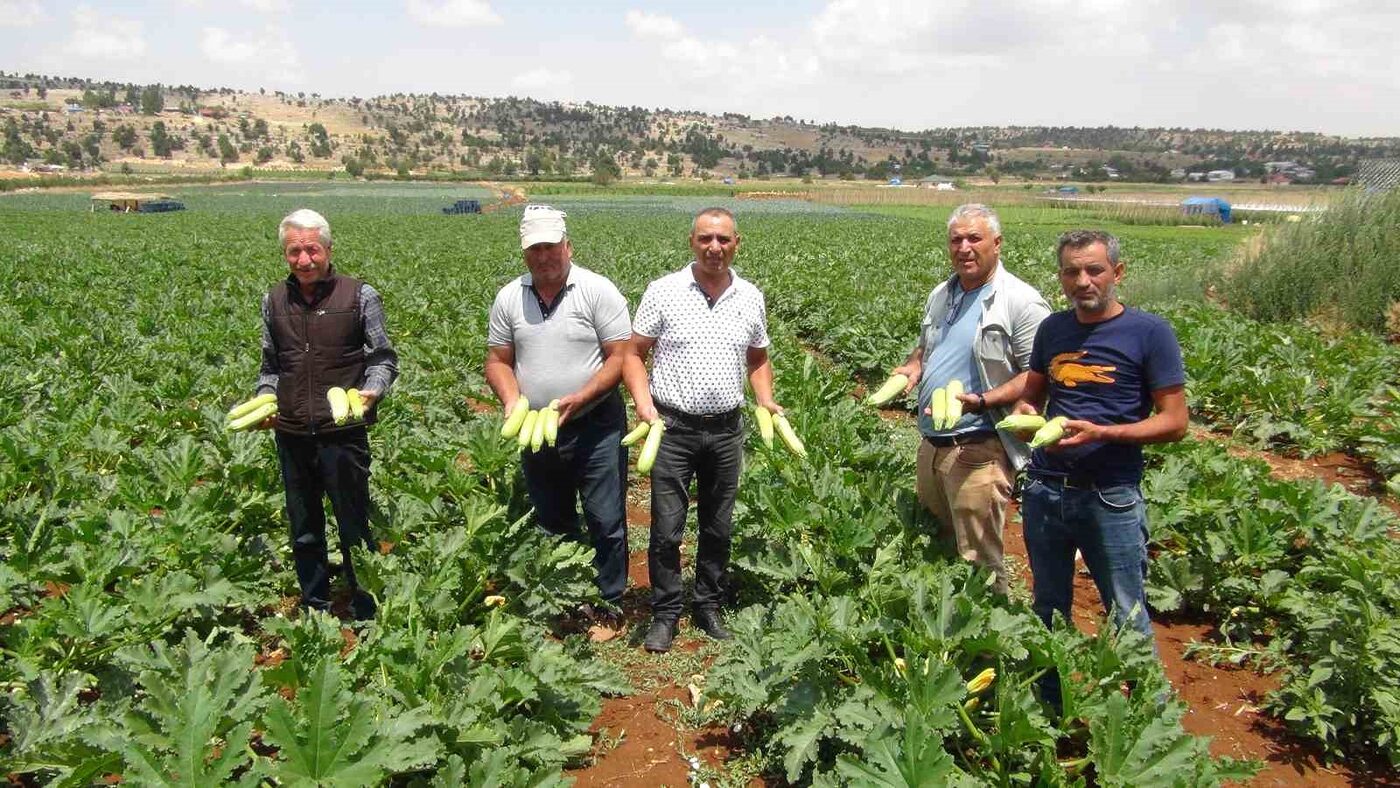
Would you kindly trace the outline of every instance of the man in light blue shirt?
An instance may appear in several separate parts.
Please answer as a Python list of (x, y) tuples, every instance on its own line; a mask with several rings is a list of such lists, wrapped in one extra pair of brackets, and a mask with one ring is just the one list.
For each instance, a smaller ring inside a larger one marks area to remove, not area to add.
[[(918, 345), (895, 373), (906, 375), (919, 386), (919, 427), (923, 436), (917, 456), (916, 490), (921, 503), (940, 521), (942, 538), (961, 557), (992, 570), (999, 593), (1008, 589), (1003, 557), (1004, 519), (1016, 471), (1025, 465), (1029, 450), (1013, 434), (997, 432), (994, 426), (1019, 399), (1025, 384), (1032, 345), (1039, 324), (1051, 311), (1037, 290), (1005, 270), (999, 259), (1002, 238), (998, 216), (985, 205), (969, 204), (956, 208), (948, 220), (948, 246), (954, 273), (932, 291), (926, 302)], [(932, 393), (956, 380), (962, 383), (964, 414), (952, 427), (935, 427), (929, 414)]]

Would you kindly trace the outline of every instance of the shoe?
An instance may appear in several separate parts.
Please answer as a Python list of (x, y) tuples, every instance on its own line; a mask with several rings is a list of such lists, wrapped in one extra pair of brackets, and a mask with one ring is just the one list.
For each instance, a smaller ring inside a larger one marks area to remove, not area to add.
[(654, 653), (663, 653), (670, 650), (675, 634), (677, 625), (675, 621), (656, 619), (651, 624), (644, 641), (644, 648), (648, 651)]
[(731, 639), (732, 635), (727, 629), (721, 612), (717, 609), (704, 609), (694, 611), (693, 618), (694, 625), (712, 638), (718, 640), (726, 640)]
[(355, 589), (352, 593), (350, 604), (350, 612), (355, 621), (368, 621), (374, 618), (377, 612), (377, 602), (370, 593), (361, 589)]

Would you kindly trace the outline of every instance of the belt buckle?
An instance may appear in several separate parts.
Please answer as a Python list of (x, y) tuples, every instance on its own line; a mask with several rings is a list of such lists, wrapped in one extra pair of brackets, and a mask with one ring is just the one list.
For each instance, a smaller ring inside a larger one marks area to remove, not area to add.
[(1062, 485), (1065, 489), (1090, 490), (1094, 489), (1092, 483), (1088, 484), (1081, 484), (1082, 479), (1077, 480), (1074, 476), (1066, 475), (1063, 480)]

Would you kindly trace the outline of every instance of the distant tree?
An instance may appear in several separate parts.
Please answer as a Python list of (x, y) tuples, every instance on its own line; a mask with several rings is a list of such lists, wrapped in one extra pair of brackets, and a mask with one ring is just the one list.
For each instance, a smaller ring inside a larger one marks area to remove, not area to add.
[(4, 133), (4, 142), (0, 149), (0, 155), (4, 160), (14, 164), (21, 164), (27, 159), (33, 157), (34, 151), (32, 147), (22, 136), (13, 117), (6, 119)]
[(263, 164), (274, 158), (275, 154), (275, 149), (270, 146), (263, 146), (258, 149), (255, 159), (255, 164)]
[(163, 121), (158, 121), (153, 124), (150, 133), (150, 140), (153, 154), (162, 158), (169, 158), (174, 147), (172, 139), (167, 132), (166, 127)]
[(149, 85), (142, 91), (140, 99), (140, 108), (142, 113), (148, 115), (154, 115), (159, 113), (163, 108), (163, 99), (159, 85)]
[(319, 158), (330, 158), (332, 151), (326, 128), (319, 122), (314, 122), (308, 127), (308, 132), (311, 137), (311, 144), (310, 149), (313, 156)]
[(342, 162), (348, 175), (352, 177), (361, 177), (365, 169), (363, 163), (356, 157), (352, 155), (347, 155), (342, 158)]
[(137, 140), (137, 133), (134, 127), (130, 125), (119, 125), (112, 131), (112, 138), (122, 150), (130, 150)]
[(286, 151), (287, 157), (296, 163), (301, 163), (305, 161), (305, 155), (300, 145), (297, 141), (293, 140), (288, 145)]
[(239, 155), (237, 150), (226, 134), (220, 134), (218, 138), (218, 143), (219, 157), (221, 164), (226, 164), (238, 161)]
[(612, 153), (605, 148), (600, 148), (590, 160), (590, 164), (592, 171), (591, 181), (599, 185), (608, 185), (621, 177), (621, 170)]
[(65, 140), (63, 143), (64, 163), (71, 168), (76, 169), (84, 168), (84, 154), (83, 150), (79, 144), (72, 140)]

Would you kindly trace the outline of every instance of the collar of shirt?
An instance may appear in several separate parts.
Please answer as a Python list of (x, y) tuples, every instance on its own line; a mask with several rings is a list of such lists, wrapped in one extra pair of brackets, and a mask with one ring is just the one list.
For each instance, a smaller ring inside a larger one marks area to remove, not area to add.
[(528, 288), (535, 297), (542, 314), (547, 320), (562, 302), (563, 295), (575, 285), (575, 271), (577, 267), (571, 260), (569, 271), (566, 277), (565, 282), (551, 303), (546, 301), (534, 287), (532, 274), (527, 271), (521, 278), (522, 286)]
[(289, 273), (286, 280), (290, 297), (298, 300), (307, 306), (313, 306), (318, 303), (329, 294), (336, 272), (333, 265), (328, 265), (325, 275), (315, 283), (314, 293), (309, 302), (302, 293), (299, 282), (294, 273)]
[(694, 262), (693, 260), (684, 270), (688, 272), (691, 278), (690, 287), (698, 291), (705, 299), (708, 305), (712, 309), (736, 290), (740, 278), (737, 272), (731, 266), (729, 270), (730, 280), (728, 285), (717, 298), (712, 299), (695, 277)]
[[(946, 297), (944, 306), (951, 311), (962, 305), (962, 297), (965, 292), (961, 287), (961, 283), (955, 272), (945, 282)], [(1002, 277), (1004, 267), (998, 258), (997, 266), (989, 279), (976, 289), (981, 291), (981, 299), (985, 302), (995, 295), (997, 288), (997, 284)]]

